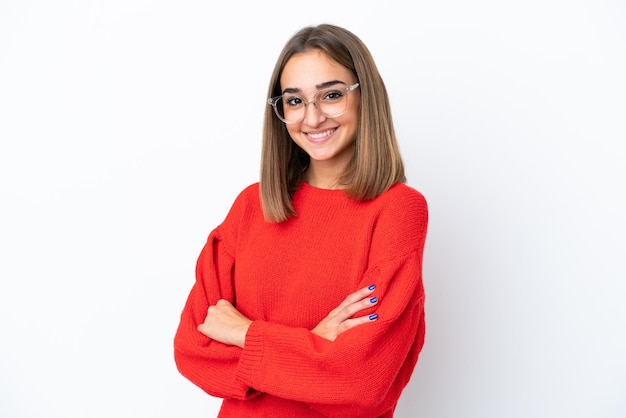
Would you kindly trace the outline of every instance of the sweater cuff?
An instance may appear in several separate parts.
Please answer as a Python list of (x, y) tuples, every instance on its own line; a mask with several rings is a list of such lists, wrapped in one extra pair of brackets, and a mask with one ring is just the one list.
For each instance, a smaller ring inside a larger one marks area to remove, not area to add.
[(241, 354), (238, 365), (236, 378), (243, 382), (248, 386), (255, 388), (253, 383), (260, 375), (260, 370), (263, 363), (264, 346), (263, 339), (263, 325), (262, 321), (253, 321), (250, 325), (245, 338), (244, 347)]

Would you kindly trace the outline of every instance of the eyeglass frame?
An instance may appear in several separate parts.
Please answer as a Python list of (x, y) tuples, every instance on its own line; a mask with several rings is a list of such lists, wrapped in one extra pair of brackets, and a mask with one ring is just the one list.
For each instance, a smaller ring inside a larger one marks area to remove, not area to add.
[[(345, 109), (338, 114), (334, 115), (328, 115), (322, 111), (317, 105), (317, 97), (320, 93), (328, 90), (332, 91), (334, 88), (328, 88), (320, 90), (315, 94), (313, 98), (308, 101), (301, 97), (296, 95), (296, 96), (303, 100), (304, 110), (303, 115), (301, 119), (293, 122), (289, 122), (284, 119), (280, 116), (279, 111), (277, 107), (277, 102), (285, 95), (283, 94), (267, 99), (267, 103), (273, 107), (275, 115), (285, 124), (294, 124), (299, 123), (305, 118), (306, 114), (306, 105), (313, 103), (319, 112), (325, 117), (333, 119), (341, 116), (345, 113)], [(357, 82), (353, 84), (345, 87), (346, 95), (346, 101), (347, 99), (347, 94), (359, 87), (361, 83)], [(347, 102), (346, 107), (347, 109)]]

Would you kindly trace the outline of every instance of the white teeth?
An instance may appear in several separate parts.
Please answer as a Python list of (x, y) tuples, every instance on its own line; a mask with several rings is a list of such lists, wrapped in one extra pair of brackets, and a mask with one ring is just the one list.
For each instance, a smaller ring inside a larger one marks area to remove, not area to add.
[(324, 132), (313, 134), (309, 134), (309, 136), (313, 139), (319, 139), (327, 136), (333, 133), (334, 131), (334, 129), (330, 129)]

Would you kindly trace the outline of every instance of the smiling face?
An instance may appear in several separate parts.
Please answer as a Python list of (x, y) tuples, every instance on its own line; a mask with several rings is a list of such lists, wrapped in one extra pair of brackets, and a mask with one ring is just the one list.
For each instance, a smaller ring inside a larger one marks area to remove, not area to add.
[(306, 105), (304, 119), (297, 123), (286, 125), (289, 135), (310, 157), (310, 164), (307, 178), (318, 177), (323, 173), (326, 183), (332, 176), (335, 182), (343, 173), (352, 157), (357, 132), (359, 116), (360, 93), (358, 88), (348, 93), (345, 89), (357, 82), (353, 74), (347, 69), (319, 50), (313, 50), (293, 55), (287, 62), (282, 72), (280, 81), (282, 93), (296, 94), (306, 101), (312, 100), (319, 91), (328, 88), (335, 88), (347, 96), (347, 107), (341, 116), (331, 118), (324, 116), (312, 102)]

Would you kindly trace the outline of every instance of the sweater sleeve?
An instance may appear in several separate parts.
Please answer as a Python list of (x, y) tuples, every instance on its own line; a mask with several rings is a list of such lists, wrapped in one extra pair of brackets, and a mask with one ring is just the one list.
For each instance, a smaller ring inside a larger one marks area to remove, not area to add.
[(197, 326), (203, 322), (207, 314), (209, 305), (214, 305), (220, 298), (234, 302), (233, 282), (232, 283), (235, 260), (225, 237), (230, 237), (240, 215), (241, 204), (236, 201), (224, 222), (210, 233), (209, 237), (198, 258), (196, 266), (196, 280), (187, 298), (174, 339), (174, 358), (179, 372), (210, 395), (225, 398), (247, 399), (258, 394), (246, 384), (236, 378), (236, 372), (242, 348), (227, 345), (210, 339), (197, 330)]
[(425, 329), (424, 312), (424, 290), (422, 280), (422, 256), (426, 232), (427, 214), (425, 201), (419, 199), (406, 213), (393, 211), (381, 215), (377, 229), (372, 239), (372, 262), (359, 285), (363, 287), (373, 283), (377, 286), (374, 295), (379, 298), (378, 306), (359, 314), (366, 315), (375, 310), (380, 319), (359, 326), (342, 334), (333, 342), (314, 335), (307, 329), (291, 328), (261, 321), (254, 321), (249, 329), (236, 378), (243, 384), (273, 395), (306, 403), (311, 407), (328, 416), (357, 417), (370, 417), (379, 416), (392, 409), (409, 380), (424, 342)]

